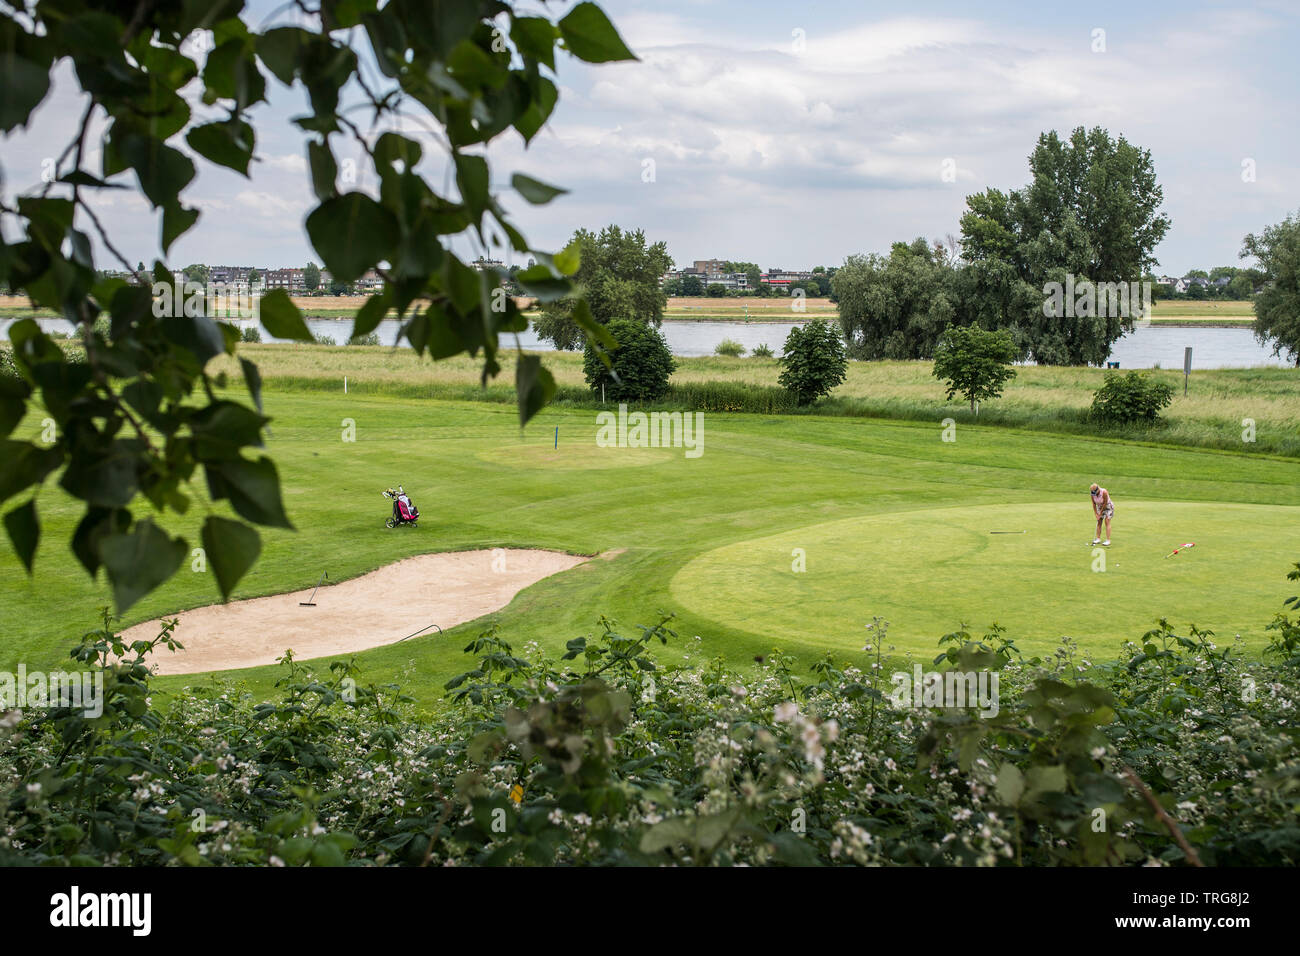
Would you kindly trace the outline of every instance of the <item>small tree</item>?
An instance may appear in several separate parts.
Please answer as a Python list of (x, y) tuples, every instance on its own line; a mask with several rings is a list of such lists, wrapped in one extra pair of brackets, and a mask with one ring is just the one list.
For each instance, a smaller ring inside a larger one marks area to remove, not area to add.
[(707, 286), (706, 293), (708, 297), (725, 297), (726, 293), (726, 287), (719, 283), (712, 283)]
[(1286, 352), (1300, 368), (1300, 212), (1273, 226), (1268, 227), (1259, 235), (1247, 235), (1240, 255), (1257, 257), (1268, 282), (1255, 298), (1254, 307), (1256, 318), (1253, 331), (1261, 343), (1272, 346), (1274, 354), (1280, 357)]
[(844, 381), (847, 371), (847, 361), (845, 345), (837, 329), (825, 321), (818, 320), (791, 330), (785, 342), (781, 362), (784, 367), (778, 379), (780, 385), (796, 394), (799, 406), (812, 404)]
[(1169, 383), (1160, 381), (1149, 375), (1131, 371), (1125, 375), (1107, 374), (1103, 386), (1096, 391), (1090, 412), (1095, 419), (1113, 424), (1154, 423), (1157, 419), (1160, 411), (1172, 402), (1175, 390)]
[(617, 343), (617, 347), (610, 350), (611, 368), (606, 368), (590, 341), (584, 349), (584, 375), (593, 392), (600, 393), (603, 385), (605, 398), (616, 402), (635, 401), (653, 401), (667, 392), (669, 379), (676, 366), (665, 339), (658, 329), (637, 320), (614, 319), (605, 326)]
[(703, 286), (701, 281), (697, 276), (690, 275), (682, 277), (680, 294), (684, 297), (697, 297), (703, 295)]
[(933, 375), (947, 384), (946, 398), (950, 400), (959, 392), (970, 404), (973, 414), (977, 417), (980, 402), (1000, 396), (1004, 385), (1017, 374), (1011, 364), (1016, 356), (1011, 334), (1005, 331), (987, 331), (977, 326), (952, 326), (947, 329), (936, 346)]

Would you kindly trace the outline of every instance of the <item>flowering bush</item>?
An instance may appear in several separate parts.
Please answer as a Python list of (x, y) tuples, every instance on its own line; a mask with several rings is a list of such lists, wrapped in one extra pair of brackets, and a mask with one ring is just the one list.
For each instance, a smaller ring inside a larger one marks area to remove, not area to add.
[(443, 714), (422, 715), (396, 685), (366, 685), (353, 663), (333, 663), (324, 674), (286, 656), (278, 700), (261, 702), (217, 680), (155, 707), (149, 692), (148, 654), (175, 643), (168, 624), (154, 641), (123, 645), (106, 614), (103, 627), (85, 635), (72, 656), (105, 675), (104, 715), (91, 719), (69, 709), (7, 713), (0, 722), (0, 863), (357, 865), (564, 864), (1008, 865), (1097, 864), (1295, 864), (1300, 854), (1295, 662), (1250, 661), (1194, 627), (1184, 637), (1163, 619), (1118, 661), (1093, 665), (1066, 639), (1050, 659), (1025, 659), (999, 626), (977, 638), (963, 628), (941, 639), (942, 652), (927, 667), (998, 674), (998, 707), (900, 708), (890, 692), (887, 625), (874, 621), (859, 661), (828, 653), (805, 669), (778, 650), (745, 669), (689, 651), (680, 665), (660, 666), (652, 648), (677, 638), (669, 618), (629, 631), (602, 617), (595, 634), (570, 640), (558, 661), (531, 645), (518, 652), (492, 627), (467, 646), (475, 666), (447, 683), (451, 703)]

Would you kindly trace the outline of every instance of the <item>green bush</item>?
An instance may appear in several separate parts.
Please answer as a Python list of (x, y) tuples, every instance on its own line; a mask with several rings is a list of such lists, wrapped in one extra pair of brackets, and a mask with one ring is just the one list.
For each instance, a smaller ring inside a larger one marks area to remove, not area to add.
[(246, 343), (262, 343), (262, 336), (257, 326), (253, 325), (245, 328), (241, 332), (240, 341)]
[(348, 339), (348, 345), (373, 346), (381, 345), (378, 333), (372, 332), (361, 336)]
[(742, 344), (728, 338), (725, 338), (717, 344), (714, 351), (716, 355), (734, 357), (739, 357), (744, 355), (746, 350)]
[(1131, 371), (1124, 375), (1108, 373), (1103, 384), (1096, 392), (1091, 407), (1091, 415), (1095, 420), (1111, 424), (1156, 423), (1160, 411), (1172, 402), (1175, 390), (1168, 383), (1157, 380), (1151, 375)]
[(784, 367), (778, 379), (780, 385), (796, 394), (801, 406), (812, 404), (844, 381), (847, 371), (846, 347), (838, 329), (825, 321), (817, 320), (791, 329), (784, 346), (781, 362)]
[[(533, 645), (516, 650), (493, 624), (468, 644), (466, 671), (446, 683), (448, 708), (421, 714), (397, 686), (369, 682), (352, 661), (298, 663), (287, 653), (274, 698), (261, 700), (220, 677), (169, 694), (162, 708), (147, 665), (175, 641), (170, 620), (153, 640), (125, 646), (105, 611), (103, 627), (83, 636), (71, 664), (103, 677), (102, 715), (93, 719), (69, 703), (0, 712), (0, 865), (882, 865), (993, 866), (1126, 865), (1293, 866), (1300, 860), (1297, 789), (1300, 675), (1295, 663), (1248, 658), (1194, 626), (1179, 634), (1164, 618), (1114, 661), (1090, 664), (1068, 638), (1047, 658), (1025, 658), (999, 626), (978, 637), (963, 626), (939, 639), (939, 656), (922, 661), (886, 658), (887, 623), (873, 621), (864, 653), (828, 653), (802, 662), (777, 649), (741, 669), (716, 658), (661, 666), (652, 651), (676, 637), (669, 617), (630, 630), (603, 616), (593, 633), (568, 640), (558, 660)], [(892, 674), (912, 675), (914, 664), (933, 671), (997, 673), (997, 714), (973, 705), (936, 708), (900, 704)]]
[(756, 347), (751, 352), (751, 357), (769, 359), (773, 357), (774, 353), (770, 346), (764, 343)]
[(607, 369), (592, 344), (588, 343), (584, 350), (583, 373), (593, 393), (600, 394), (603, 386), (605, 399), (612, 402), (651, 401), (661, 398), (667, 391), (669, 379), (676, 366), (662, 333), (644, 322), (627, 319), (613, 319), (605, 326), (617, 343), (617, 347), (609, 352), (611, 367)]

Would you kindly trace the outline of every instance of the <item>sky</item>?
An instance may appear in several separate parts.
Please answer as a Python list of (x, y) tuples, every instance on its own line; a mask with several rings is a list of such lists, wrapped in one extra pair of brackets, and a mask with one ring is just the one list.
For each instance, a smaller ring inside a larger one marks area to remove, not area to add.
[[(840, 263), (850, 254), (887, 251), (892, 241), (957, 235), (966, 195), (989, 188), (1016, 189), (1028, 181), (1027, 157), (1041, 131), (1099, 125), (1151, 152), (1172, 227), (1156, 251), (1161, 275), (1237, 263), (1243, 237), (1300, 210), (1300, 69), (1300, 3), (1004, 3), (724, 2), (720, 0), (610, 0), (602, 4), (639, 61), (589, 66), (562, 54), (556, 79), (562, 93), (550, 125), (527, 147), (511, 132), (487, 150), (503, 201), (536, 249), (559, 249), (575, 229), (617, 224), (666, 242), (679, 267), (705, 257), (757, 262), (761, 268), (803, 269)], [(168, 262), (289, 266), (314, 258), (301, 223), (312, 207), (302, 133), (288, 121), (305, 110), (306, 93), (268, 78), (271, 102), (253, 110), (259, 156), (249, 179), (199, 160), (199, 175), (182, 197), (202, 210), (198, 226), (174, 246)], [(5, 199), (39, 188), (41, 169), (68, 141), (82, 108), (72, 71), (64, 66), (31, 127), (0, 141)], [(133, 260), (157, 256), (158, 221), (140, 196), (109, 190), (97, 202), (117, 244)], [(570, 190), (546, 207), (529, 207), (507, 187), (516, 170)], [(245, 19), (258, 29), (289, 22), (296, 12), (278, 3), (252, 3)], [(423, 171), (437, 189), (445, 179), (438, 150), (430, 147)], [(521, 0), (519, 10), (561, 16), (571, 4)], [(457, 238), (457, 252), (513, 257)], [(355, 188), (374, 189), (374, 178), (358, 160)], [(340, 161), (360, 155), (338, 141)], [(100, 248), (96, 262), (115, 268)]]

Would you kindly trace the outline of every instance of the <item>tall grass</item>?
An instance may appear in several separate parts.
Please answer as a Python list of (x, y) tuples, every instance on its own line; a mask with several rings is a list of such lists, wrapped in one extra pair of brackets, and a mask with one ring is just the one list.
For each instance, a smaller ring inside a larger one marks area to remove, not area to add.
[[(1157, 425), (1147, 428), (1106, 428), (1089, 421), (1087, 411), (1106, 374), (1100, 368), (1021, 367), (1001, 398), (982, 404), (978, 420), (982, 424), (1300, 457), (1300, 369), (1276, 367), (1193, 372), (1189, 395), (1183, 396), (1181, 370), (1154, 370), (1149, 373), (1176, 386), (1175, 400)], [(240, 351), (258, 363), (268, 388), (341, 390), (344, 375), (349, 377), (349, 390), (365, 394), (514, 402), (514, 352), (501, 353), (502, 373), (486, 390), (479, 387), (480, 362), (464, 356), (432, 363), (405, 348), (294, 346), (246, 346)], [(960, 423), (974, 421), (966, 405), (945, 400), (942, 386), (932, 375), (930, 362), (852, 362), (845, 382), (829, 398), (806, 410), (819, 415), (890, 418), (938, 422), (949, 417)], [(762, 414), (796, 414), (777, 386), (780, 364), (772, 359), (711, 356), (696, 358), (679, 357), (667, 400), (674, 407), (719, 411), (751, 411)], [(599, 407), (599, 401), (587, 390), (578, 353), (547, 353), (542, 357), (560, 389), (555, 401), (571, 405)], [(214, 369), (239, 377), (238, 363), (225, 358), (214, 361)], [(1254, 423), (1255, 442), (1243, 442), (1247, 419)]]

